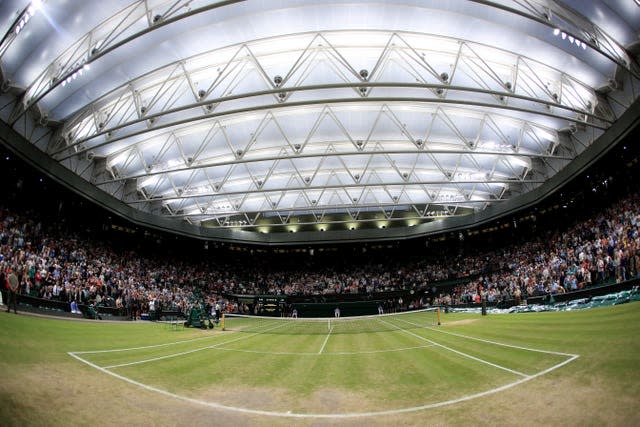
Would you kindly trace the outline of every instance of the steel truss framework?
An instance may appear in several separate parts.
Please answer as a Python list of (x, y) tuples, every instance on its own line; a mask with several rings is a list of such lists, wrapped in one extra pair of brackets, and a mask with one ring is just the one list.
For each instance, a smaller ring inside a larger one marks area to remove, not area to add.
[[(575, 72), (576, 66), (561, 67), (557, 60), (544, 61), (522, 49), (491, 46), (483, 40), (431, 32), (374, 27), (281, 32), (201, 50), (131, 72), (131, 76), (80, 102), (75, 91), (96, 69), (109, 70), (106, 61), (126, 61), (128, 46), (162, 34), (179, 34), (206, 17), (224, 20), (225, 11), (251, 7), (251, 1), (147, 1), (134, 1), (84, 33), (18, 86), (7, 78), (12, 49), (17, 49), (23, 29), (37, 16), (32, 3), (15, 12), (0, 44), (4, 93), (0, 116), (56, 161), (116, 199), (145, 212), (208, 227), (293, 231), (304, 226), (361, 228), (371, 224), (413, 225), (444, 217), (467, 215), (533, 190), (561, 170), (605, 132), (637, 98), (639, 67), (622, 43), (579, 12), (554, 1), (469, 1), (467, 6), (444, 11), (465, 17), (482, 7), (530, 25), (530, 36), (543, 40), (550, 50), (570, 50), (567, 56), (590, 72)], [(303, 9), (315, 2), (290, 2)], [(407, 2), (406, 7), (420, 9), (419, 2)], [(152, 45), (160, 50), (165, 37)]]

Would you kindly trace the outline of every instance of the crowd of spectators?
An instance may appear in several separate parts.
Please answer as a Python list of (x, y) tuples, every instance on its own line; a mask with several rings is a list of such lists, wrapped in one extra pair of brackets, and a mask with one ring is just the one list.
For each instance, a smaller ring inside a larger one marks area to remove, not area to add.
[(456, 287), (452, 293), (440, 296), (440, 302), (447, 304), (457, 304), (471, 302), (479, 302), (485, 297), (489, 303), (512, 299), (518, 304), (532, 296), (551, 295), (579, 290), (593, 285), (608, 282), (620, 282), (640, 276), (640, 194), (635, 193), (608, 207), (594, 217), (576, 224), (568, 229), (555, 231), (537, 239), (513, 245), (504, 251), (503, 258), (506, 268), (489, 275), (483, 275), (461, 286)]
[[(290, 266), (274, 265), (273, 258), (232, 261), (207, 257), (190, 258), (140, 253), (133, 249), (117, 247), (102, 239), (89, 239), (63, 225), (42, 222), (37, 212), (0, 207), (0, 283), (4, 283), (7, 271), (12, 268), (20, 279), (20, 294), (65, 302), (76, 307), (81, 304), (115, 308), (135, 319), (147, 311), (166, 310), (187, 312), (201, 294), (210, 306), (221, 304), (231, 311), (247, 309), (245, 305), (238, 305), (232, 295), (283, 295), (287, 296), (353, 294), (374, 295), (379, 292), (415, 290), (416, 300), (407, 300), (400, 308), (437, 304), (447, 305), (480, 302), (484, 297), (490, 304), (513, 299), (517, 304), (532, 296), (563, 293), (610, 281), (622, 281), (640, 275), (640, 194), (636, 193), (604, 209), (598, 214), (567, 229), (546, 232), (535, 238), (490, 250), (483, 248), (454, 253), (421, 254), (403, 259), (389, 255), (384, 259), (361, 257), (357, 263), (350, 260), (333, 265), (318, 265), (311, 261)], [(438, 286), (443, 280), (462, 279), (457, 286)], [(426, 298), (424, 290), (432, 290)]]
[(66, 302), (75, 307), (79, 304), (107, 307), (118, 309), (136, 319), (149, 310), (149, 306), (171, 310), (186, 311), (192, 302), (195, 288), (201, 291), (202, 277), (191, 264), (177, 262), (171, 263), (151, 257), (138, 256), (133, 250), (117, 251), (104, 241), (79, 238), (58, 225), (46, 225), (33, 219), (38, 216), (36, 212), (17, 213), (2, 207), (0, 214), (0, 275), (4, 276), (9, 269), (13, 269), (20, 281), (20, 294), (47, 299)]

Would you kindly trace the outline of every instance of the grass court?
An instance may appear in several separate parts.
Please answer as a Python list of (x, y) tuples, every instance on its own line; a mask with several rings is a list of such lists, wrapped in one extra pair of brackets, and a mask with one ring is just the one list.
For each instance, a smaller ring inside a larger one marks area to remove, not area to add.
[(102, 425), (129, 424), (185, 425), (213, 418), (220, 424), (283, 425), (387, 425), (392, 420), (402, 425), (463, 425), (531, 425), (543, 423), (573, 425), (638, 425), (638, 397), (640, 393), (640, 302), (625, 305), (572, 312), (529, 313), (505, 315), (443, 314), (439, 327), (433, 312), (419, 312), (335, 321), (227, 319), (226, 329), (199, 330), (152, 322), (116, 323), (64, 320), (0, 313), (3, 349), (0, 355), (0, 366), (7, 375), (0, 385), (0, 395), (5, 403), (0, 410), (4, 425)]

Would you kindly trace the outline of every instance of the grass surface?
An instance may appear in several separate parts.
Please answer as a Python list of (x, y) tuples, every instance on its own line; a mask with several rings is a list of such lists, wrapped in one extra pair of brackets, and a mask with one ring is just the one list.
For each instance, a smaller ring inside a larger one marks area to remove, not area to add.
[[(584, 311), (481, 316), (466, 314), (446, 314), (440, 327), (415, 327), (433, 322), (418, 315), (384, 319), (386, 331), (359, 333), (321, 332), (288, 334), (283, 329), (255, 328), (250, 332), (189, 329), (174, 330), (156, 322), (110, 323), (63, 320), (0, 313), (0, 368), (4, 374), (0, 384), (0, 418), (4, 425), (184, 425), (200, 423), (226, 425), (520, 425), (639, 425), (640, 367), (640, 302)], [(301, 418), (245, 413), (242, 409), (295, 414), (321, 414), (323, 418)], [(480, 397), (433, 408), (413, 409), (467, 397), (479, 393), (490, 393)], [(241, 411), (218, 409), (214, 405), (232, 406)], [(522, 381), (515, 386), (495, 392), (496, 388)], [(354, 416), (384, 411), (390, 414)], [(70, 351), (88, 363), (72, 358)], [(578, 358), (558, 367), (576, 354)], [(145, 385), (149, 390), (122, 379)]]

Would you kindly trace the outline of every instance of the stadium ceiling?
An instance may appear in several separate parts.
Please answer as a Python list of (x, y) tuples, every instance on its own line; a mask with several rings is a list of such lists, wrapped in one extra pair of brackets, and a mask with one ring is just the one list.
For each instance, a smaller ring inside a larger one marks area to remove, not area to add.
[(82, 0), (3, 1), (0, 5), (0, 61), (2, 84), (0, 108), (5, 143), (59, 180), (115, 212), (143, 224), (203, 238), (262, 243), (288, 243), (403, 238), (471, 225), (521, 207), (561, 184), (563, 173), (585, 156), (637, 104), (640, 74), (637, 55), (640, 9), (637, 1), (611, 0), (340, 1)]

